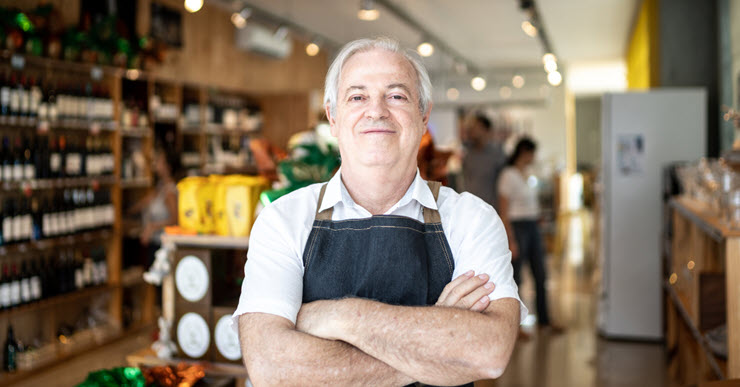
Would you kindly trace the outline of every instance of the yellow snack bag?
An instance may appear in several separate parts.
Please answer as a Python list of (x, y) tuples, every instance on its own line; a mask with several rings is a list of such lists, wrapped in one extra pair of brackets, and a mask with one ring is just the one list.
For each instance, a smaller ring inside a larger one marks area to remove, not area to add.
[(184, 229), (189, 231), (198, 232), (201, 228), (202, 219), (201, 214), (198, 196), (199, 189), (206, 180), (201, 177), (188, 177), (183, 179), (177, 184), (178, 194), (178, 224)]

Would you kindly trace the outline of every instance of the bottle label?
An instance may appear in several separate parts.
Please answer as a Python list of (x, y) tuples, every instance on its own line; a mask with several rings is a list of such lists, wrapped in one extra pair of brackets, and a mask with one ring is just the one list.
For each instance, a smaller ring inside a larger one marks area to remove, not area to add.
[(17, 305), (20, 303), (21, 299), (21, 295), (20, 293), (21, 289), (20, 281), (16, 280), (11, 283), (10, 288), (10, 299), (11, 305)]
[(10, 104), (10, 94), (11, 96), (10, 88), (7, 86), (3, 86), (0, 90), (0, 104), (4, 109), (8, 109)]
[(22, 217), (22, 237), (25, 239), (29, 239), (32, 235), (33, 223), (31, 214), (27, 214)]
[(42, 295), (41, 279), (38, 275), (34, 275), (31, 279), (30, 285), (31, 287), (31, 296), (33, 300), (37, 300), (41, 299)]
[(19, 90), (20, 105), (20, 109), (22, 114), (25, 115), (29, 112), (29, 94), (27, 90), (23, 89)]
[(46, 213), (45, 212), (42, 216), (42, 227), (41, 231), (42, 237), (43, 237), (51, 235), (51, 215)]
[(50, 155), (50, 169), (52, 173), (58, 173), (60, 169), (61, 160), (61, 156), (59, 153), (55, 152)]
[(14, 237), (12, 229), (12, 217), (5, 217), (2, 224), (3, 228), (3, 234), (5, 241), (3, 242), (8, 243), (14, 241)]
[(0, 287), (0, 305), (4, 308), (10, 307), (11, 305), (10, 288), (10, 284), (8, 283), (3, 283)]
[(29, 108), (32, 115), (38, 114), (38, 109), (40, 105), (42, 97), (42, 93), (40, 88), (37, 86), (31, 87), (30, 96), (30, 104)]
[(45, 236), (54, 236), (58, 234), (59, 232), (59, 214), (57, 213), (53, 213), (49, 215), (49, 224), (48, 233), (45, 233)]
[(33, 164), (25, 164), (24, 167), (24, 178), (27, 180), (31, 180), (35, 179), (35, 168)]
[(3, 166), (3, 173), (2, 173), (4, 181), (12, 181), (13, 179), (13, 168), (12, 164), (7, 164)]
[(75, 280), (75, 285), (77, 289), (80, 289), (84, 287), (82, 269), (76, 269), (74, 274)]
[(12, 218), (12, 230), (13, 240), (20, 240), (22, 237), (22, 217), (19, 215), (17, 215)]
[(18, 113), (20, 109), (20, 96), (18, 90), (14, 89), (10, 90), (10, 108), (13, 113)]
[(18, 163), (13, 166), (13, 174), (14, 180), (19, 181), (23, 180), (23, 165), (19, 163)]
[(66, 164), (66, 173), (72, 175), (78, 175), (80, 172), (81, 158), (79, 153), (71, 153), (67, 155)]
[(26, 303), (31, 301), (31, 290), (30, 279), (28, 278), (23, 278), (21, 282), (21, 299), (23, 303)]

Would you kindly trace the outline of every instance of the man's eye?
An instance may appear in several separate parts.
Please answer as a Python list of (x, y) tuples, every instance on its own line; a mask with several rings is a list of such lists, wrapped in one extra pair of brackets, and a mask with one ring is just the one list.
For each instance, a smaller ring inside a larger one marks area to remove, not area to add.
[(393, 99), (398, 100), (406, 100), (406, 97), (402, 95), (394, 95), (390, 97)]
[(351, 99), (349, 100), (354, 101), (360, 101), (364, 98), (361, 96), (353, 96), (349, 98)]

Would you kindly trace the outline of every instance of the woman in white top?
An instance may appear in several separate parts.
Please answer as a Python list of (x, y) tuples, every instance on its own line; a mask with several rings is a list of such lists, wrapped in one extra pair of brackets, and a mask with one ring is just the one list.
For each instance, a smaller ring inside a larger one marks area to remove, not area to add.
[(525, 137), (519, 140), (509, 160), (508, 166), (503, 169), (498, 179), (499, 207), (500, 216), (506, 228), (512, 259), (515, 281), (519, 285), (521, 281), (521, 268), (523, 260), (529, 262), (535, 282), (536, 294), (537, 322), (540, 327), (551, 327), (561, 329), (552, 325), (549, 317), (547, 295), (545, 286), (546, 278), (545, 252), (538, 224), (540, 210), (535, 187), (529, 183), (527, 169), (535, 159), (536, 144), (530, 139)]

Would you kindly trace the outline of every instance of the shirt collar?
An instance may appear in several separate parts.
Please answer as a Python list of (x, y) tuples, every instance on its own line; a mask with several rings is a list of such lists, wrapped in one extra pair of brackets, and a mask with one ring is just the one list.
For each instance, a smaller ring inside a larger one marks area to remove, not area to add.
[[(388, 214), (409, 203), (412, 199), (417, 201), (423, 206), (434, 210), (438, 210), (437, 204), (432, 193), (425, 180), (421, 178), (418, 168), (415, 177), (411, 185), (402, 198), (385, 213)], [(320, 212), (332, 207), (341, 202), (346, 205), (351, 206), (356, 206), (356, 204), (349, 194), (341, 179), (341, 167), (328, 182), (319, 211)]]

